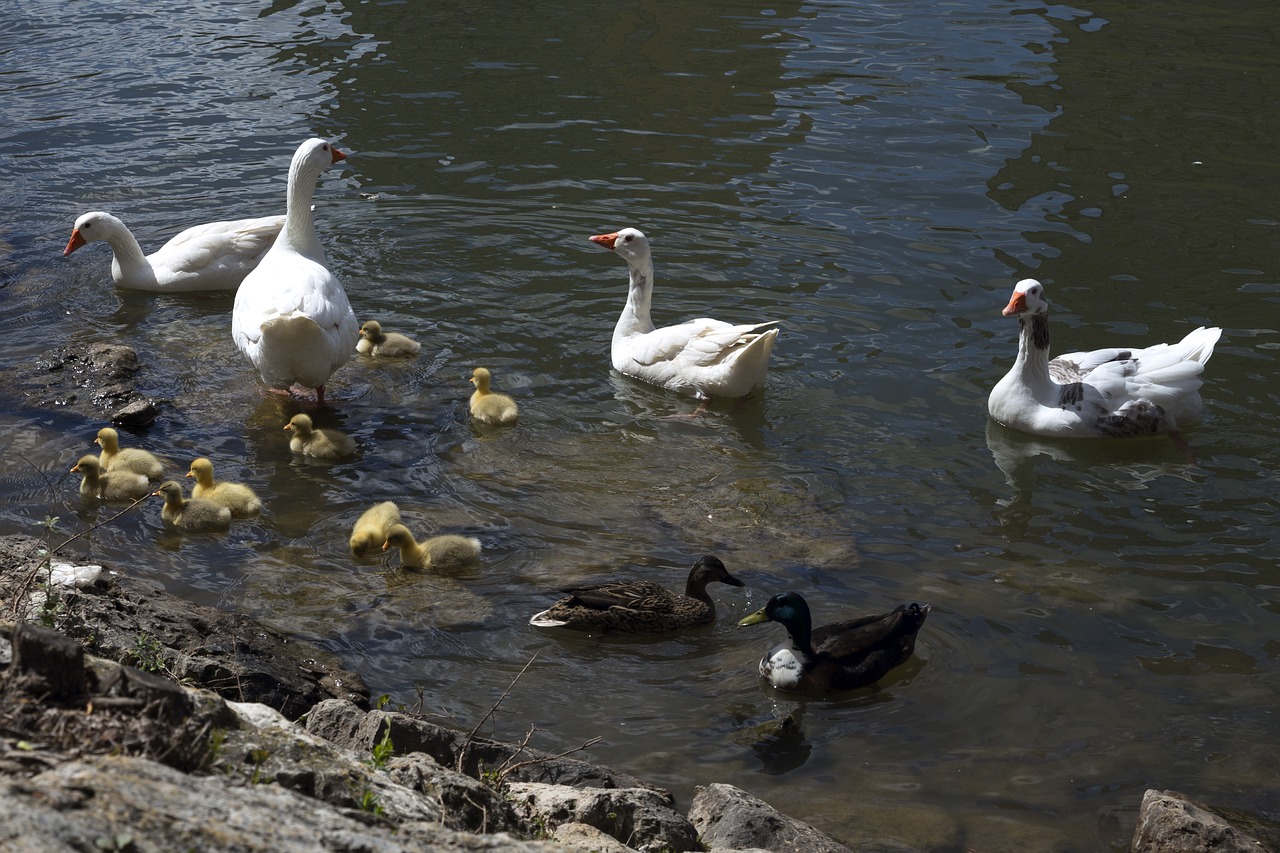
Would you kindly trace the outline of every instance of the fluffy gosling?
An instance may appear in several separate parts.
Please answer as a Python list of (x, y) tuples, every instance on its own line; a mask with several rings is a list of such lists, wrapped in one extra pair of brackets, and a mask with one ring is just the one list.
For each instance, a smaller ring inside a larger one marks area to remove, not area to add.
[(101, 452), (97, 460), (105, 471), (126, 470), (142, 474), (150, 480), (158, 480), (164, 476), (164, 464), (150, 452), (136, 448), (120, 449), (118, 432), (114, 428), (104, 427), (98, 431), (94, 443), (100, 445)]
[(518, 407), (511, 397), (490, 391), (491, 374), (487, 368), (476, 367), (469, 381), (476, 387), (470, 399), (470, 410), (473, 418), (481, 423), (507, 425), (515, 423), (518, 418)]
[(392, 547), (399, 547), (403, 567), (409, 568), (449, 570), (463, 567), (479, 559), (481, 551), (481, 542), (476, 538), (450, 534), (429, 538), (420, 544), (415, 541), (411, 532), (402, 524), (392, 524), (381, 549), (385, 551)]
[(374, 320), (369, 320), (362, 325), (359, 331), (360, 339), (357, 343), (357, 352), (377, 358), (409, 358), (417, 356), (421, 348), (421, 344), (403, 334), (392, 332), (384, 332), (379, 322)]
[(161, 515), (165, 521), (182, 530), (194, 532), (224, 529), (230, 525), (231, 511), (226, 507), (209, 500), (201, 498), (184, 498), (181, 484), (176, 481), (167, 481), (151, 494), (164, 498), (164, 504)]
[(213, 473), (213, 465), (209, 459), (201, 457), (192, 462), (186, 477), (196, 479), (192, 491), (192, 497), (206, 499), (227, 507), (233, 517), (249, 517), (260, 513), (262, 509), (261, 501), (249, 486), (228, 481), (215, 481)]
[(333, 460), (353, 455), (355, 451), (355, 441), (338, 430), (328, 428), (314, 429), (310, 416), (297, 413), (283, 429), (293, 432), (290, 442), (290, 448), (293, 452), (319, 459)]
[(98, 457), (91, 455), (85, 455), (69, 470), (73, 473), (79, 473), (83, 476), (79, 490), (82, 495), (106, 501), (133, 501), (148, 495), (151, 488), (150, 483), (145, 475), (128, 470), (120, 469), (109, 473), (103, 470)]
[(375, 504), (365, 511), (355, 523), (349, 542), (351, 553), (357, 557), (364, 557), (374, 548), (385, 542), (389, 528), (401, 520), (400, 511), (394, 502), (386, 501)]

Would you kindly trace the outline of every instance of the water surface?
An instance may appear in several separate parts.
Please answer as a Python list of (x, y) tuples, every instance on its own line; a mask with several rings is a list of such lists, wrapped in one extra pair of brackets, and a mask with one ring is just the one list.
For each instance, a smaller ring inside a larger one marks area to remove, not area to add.
[[(686, 806), (696, 784), (730, 782), (850, 843), (881, 836), (936, 850), (1125, 850), (1143, 790), (1160, 786), (1273, 819), (1278, 632), (1274, 355), (1280, 318), (1274, 187), (1280, 184), (1276, 12), (1253, 4), (1105, 3), (1088, 9), (1014, 2), (690, 4), (649, 0), (615, 9), (574, 2), (485, 12), (470, 4), (212, 2), (183, 15), (82, 1), (69, 27), (63, 5), (31, 0), (0, 24), (1, 159), (6, 175), (0, 313), (8, 330), (1, 387), (0, 532), (37, 532), (48, 514), (69, 534), (110, 514), (81, 504), (67, 471), (101, 423), (29, 401), (23, 378), (39, 354), (64, 343), (128, 342), (146, 363), (142, 389), (169, 402), (154, 429), (127, 437), (184, 466), (197, 454), (257, 489), (270, 511), (220, 537), (170, 535), (154, 506), (102, 527), (74, 545), (87, 557), (116, 561), (192, 599), (240, 609), (340, 653), (379, 692), (410, 705), (421, 688), (432, 710), (470, 729), (535, 653), (537, 659), (501, 706), (489, 732), (556, 750), (602, 735), (595, 757), (671, 788)], [(114, 290), (104, 246), (59, 257), (76, 215), (94, 208), (119, 214), (151, 249), (188, 223), (281, 211), (288, 158), (309, 135), (332, 137), (352, 157), (319, 182), (317, 227), (358, 313), (424, 341), (419, 360), (389, 367), (356, 360), (334, 377), (326, 420), (358, 437), (359, 458), (332, 466), (292, 458), (281, 428), (297, 407), (265, 396), (229, 338), (230, 295), (154, 296)], [(1014, 358), (1017, 328), (999, 315), (1013, 282), (1029, 275), (1047, 283), (1058, 351), (1175, 340), (1201, 323), (1225, 328), (1207, 375), (1205, 422), (1190, 432), (1195, 466), (1166, 441), (1044, 442), (987, 423), (985, 395)], [(650, 234), (657, 266), (654, 318), (780, 319), (784, 327), (764, 396), (690, 420), (693, 404), (609, 373), (607, 343), (625, 295), (625, 266), (585, 238), (628, 224)], [(753, 668), (782, 630), (733, 625), (781, 589), (802, 591), (822, 621), (923, 600), (934, 605), (913, 659), (872, 692), (801, 704), (763, 690)], [(696, 557), (716, 552), (749, 589), (716, 589), (721, 619), (708, 630), (654, 641), (558, 635), (525, 624), (563, 584), (634, 575), (679, 587)], [(417, 531), (469, 532), (485, 542), (484, 566), (449, 578), (408, 574), (380, 561), (352, 562), (345, 539), (358, 512), (382, 499), (397, 500)], [(481, 363), (523, 407), (517, 429), (474, 429), (465, 418), (466, 376)]]

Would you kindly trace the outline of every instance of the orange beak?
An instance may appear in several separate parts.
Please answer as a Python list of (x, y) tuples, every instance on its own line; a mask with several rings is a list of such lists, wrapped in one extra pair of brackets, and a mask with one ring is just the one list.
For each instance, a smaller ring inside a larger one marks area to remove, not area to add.
[(192, 478), (195, 476), (193, 471), (189, 471), (185, 476), (188, 478)]
[(593, 236), (588, 239), (612, 251), (615, 247), (616, 241), (618, 237), (618, 231), (613, 233)]
[(1015, 292), (1011, 298), (1008, 304), (1002, 311), (1002, 316), (1006, 317), (1024, 313), (1028, 310), (1026, 303), (1025, 295), (1020, 292)]
[(342, 152), (335, 146), (331, 146), (332, 156), (332, 162), (336, 163), (346, 159), (347, 155)]
[(285, 430), (292, 431), (293, 429), (293, 425), (291, 424), (287, 424), (282, 428)]
[(386, 551), (390, 545), (389, 541), (384, 541), (381, 550)]
[(64, 257), (71, 253), (82, 246), (86, 245), (86, 241), (82, 236), (79, 229), (74, 229), (63, 253)]

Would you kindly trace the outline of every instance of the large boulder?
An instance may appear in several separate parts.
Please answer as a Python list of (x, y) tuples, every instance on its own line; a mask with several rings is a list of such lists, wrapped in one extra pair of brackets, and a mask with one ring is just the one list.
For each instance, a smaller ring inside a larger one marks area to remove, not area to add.
[(1271, 849), (1204, 806), (1177, 792), (1150, 789), (1145, 792), (1131, 845), (1133, 853), (1247, 853), (1271, 853)]
[(731, 785), (717, 783), (697, 789), (688, 816), (704, 844), (711, 849), (721, 848), (736, 849), (760, 848), (778, 853), (793, 851), (797, 853), (851, 853), (850, 849), (812, 827), (781, 814), (766, 803)]

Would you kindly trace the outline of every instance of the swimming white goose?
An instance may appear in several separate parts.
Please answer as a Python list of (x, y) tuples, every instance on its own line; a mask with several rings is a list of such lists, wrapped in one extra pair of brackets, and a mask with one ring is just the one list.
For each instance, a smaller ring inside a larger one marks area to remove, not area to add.
[(744, 397), (764, 384), (769, 356), (778, 333), (777, 321), (740, 325), (704, 318), (656, 329), (651, 319), (650, 310), (654, 275), (649, 243), (645, 235), (633, 227), (613, 233), (593, 236), (589, 240), (617, 252), (630, 266), (628, 299), (614, 330), (611, 347), (612, 367), (626, 375), (702, 399)]
[(331, 165), (345, 159), (345, 155), (327, 141), (313, 138), (303, 143), (292, 158), (288, 179), (286, 224), (272, 247), (238, 288), (233, 309), (232, 332), (236, 345), (252, 362), (267, 385), (284, 390), (295, 384), (316, 389), (318, 403), (324, 405), (324, 388), (331, 375), (349, 359), (357, 342), (359, 325), (339, 280), (329, 269), (312, 219), (311, 200), (320, 174)]
[(1221, 328), (1198, 327), (1177, 344), (1160, 344), (1137, 350), (1115, 348), (1071, 353), (1049, 360), (1048, 304), (1042, 283), (1034, 279), (1018, 281), (1003, 316), (1018, 316), (1020, 327), (1019, 351), (1013, 367), (989, 394), (988, 411), (998, 423), (1024, 432), (1051, 437), (1127, 437), (1167, 432), (1182, 445), (1179, 427), (1198, 418), (1201, 409), (1200, 376), (1220, 336)]
[(106, 241), (113, 251), (112, 278), (119, 288), (158, 292), (181, 292), (235, 289), (257, 265), (276, 239), (285, 222), (285, 216), (277, 216), (212, 222), (194, 226), (182, 231), (153, 253), (144, 255), (140, 244), (122, 220), (106, 212), (93, 210), (78, 217), (64, 252), (64, 258), (82, 246), (97, 241)]

